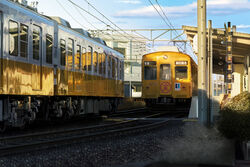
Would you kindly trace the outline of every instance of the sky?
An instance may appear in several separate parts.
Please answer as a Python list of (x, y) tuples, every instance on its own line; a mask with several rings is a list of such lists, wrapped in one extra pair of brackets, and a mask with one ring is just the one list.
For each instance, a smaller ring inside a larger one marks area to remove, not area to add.
[[(88, 0), (92, 5), (122, 29), (143, 28), (169, 28), (151, 5), (149, 0)], [(207, 20), (213, 20), (213, 27), (219, 28), (223, 28), (225, 22), (231, 21), (232, 25), (237, 25), (237, 31), (242, 32), (250, 33), (250, 23), (249, 19), (250, 13), (250, 0), (207, 0)], [(102, 29), (107, 28), (107, 26), (80, 9), (75, 7), (69, 0), (38, 0), (38, 11), (51, 16), (59, 16), (69, 21), (72, 27), (81, 27), (85, 29)], [(196, 26), (197, 24), (197, 0), (151, 0), (152, 3), (159, 9), (156, 3), (156, 1), (162, 6), (163, 10), (174, 27), (179, 28), (183, 25)], [(85, 0), (70, 0), (72, 1), (107, 23), (107, 24), (111, 24), (102, 16), (93, 10), (90, 5), (87, 4)], [(31, 3), (31, 0), (27, 1)]]

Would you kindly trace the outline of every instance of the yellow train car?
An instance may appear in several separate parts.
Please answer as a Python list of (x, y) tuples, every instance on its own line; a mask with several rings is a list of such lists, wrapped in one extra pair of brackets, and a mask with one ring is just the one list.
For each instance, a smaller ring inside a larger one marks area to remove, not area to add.
[(124, 55), (107, 46), (104, 40), (92, 38), (87, 31), (77, 28), (72, 28), (67, 21), (58, 17), (51, 17), (42, 15), (32, 8), (19, 4), (12, 0), (1, 0), (0, 3), (0, 131), (5, 129), (6, 126), (15, 127), (21, 127), (38, 119), (68, 118), (74, 116), (89, 114), (97, 114), (103, 111), (115, 111), (120, 101), (123, 97), (124, 65)]
[(147, 54), (143, 56), (142, 61), (142, 98), (146, 101), (147, 106), (151, 106), (158, 103), (166, 103), (164, 104), (171, 103), (186, 102), (190, 101), (193, 95), (197, 93), (197, 65), (189, 55), (178, 52), (174, 52), (162, 51), (160, 52), (156, 52)]

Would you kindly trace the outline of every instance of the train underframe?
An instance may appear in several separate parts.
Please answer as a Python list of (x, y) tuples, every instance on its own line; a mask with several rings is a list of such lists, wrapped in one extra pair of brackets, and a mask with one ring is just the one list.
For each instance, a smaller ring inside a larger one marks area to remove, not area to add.
[(64, 119), (68, 119), (72, 117), (87, 114), (98, 114), (102, 112), (115, 112), (122, 98), (108, 97), (92, 97), (70, 96), (49, 96), (51, 97), (45, 96), (2, 96), (0, 99), (0, 131), (4, 131), (8, 127), (19, 127), (21, 128), (28, 124), (32, 123), (36, 120), (50, 120), (56, 118)]
[(191, 99), (193, 98), (180, 98), (164, 97), (159, 97), (157, 98), (145, 99), (146, 106), (149, 107), (153, 107), (161, 105), (162, 106), (167, 105), (165, 106), (170, 105), (180, 105), (184, 106), (189, 107), (191, 103)]

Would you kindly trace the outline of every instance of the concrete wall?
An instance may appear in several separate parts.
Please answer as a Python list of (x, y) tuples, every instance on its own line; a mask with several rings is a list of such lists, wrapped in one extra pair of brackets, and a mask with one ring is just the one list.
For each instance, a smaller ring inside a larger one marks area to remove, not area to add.
[(232, 90), (231, 97), (233, 97), (243, 92), (244, 88), (243, 90), (244, 86), (244, 83), (243, 78), (244, 80), (245, 71), (244, 64), (235, 64), (233, 65), (234, 71), (233, 73), (234, 77), (234, 82), (232, 84)]
[(248, 67), (248, 90), (250, 93), (250, 67)]

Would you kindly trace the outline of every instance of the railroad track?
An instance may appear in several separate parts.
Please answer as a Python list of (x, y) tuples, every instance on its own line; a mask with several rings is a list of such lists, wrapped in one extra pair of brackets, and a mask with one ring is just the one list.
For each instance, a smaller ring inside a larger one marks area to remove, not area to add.
[(148, 112), (148, 110), (145, 106), (144, 108), (138, 108), (134, 109), (126, 110), (119, 111), (108, 115), (110, 117), (123, 117), (132, 115), (144, 113)]
[[(141, 131), (149, 130), (155, 128), (166, 125), (169, 121), (174, 120), (173, 118), (169, 119), (166, 118), (161, 120), (149, 120), (145, 119), (123, 120), (123, 121), (110, 124), (76, 128), (62, 130), (45, 132), (28, 134), (15, 136), (5, 137), (0, 138), (0, 156), (4, 156), (22, 152), (27, 152), (44, 149), (46, 148), (57, 147), (57, 146), (81, 142), (85, 140), (90, 140), (104, 138), (109, 137), (107, 136), (124, 135), (129, 134)], [(155, 115), (147, 116), (147, 118), (153, 117), (157, 117), (157, 114), (153, 114)]]

